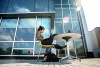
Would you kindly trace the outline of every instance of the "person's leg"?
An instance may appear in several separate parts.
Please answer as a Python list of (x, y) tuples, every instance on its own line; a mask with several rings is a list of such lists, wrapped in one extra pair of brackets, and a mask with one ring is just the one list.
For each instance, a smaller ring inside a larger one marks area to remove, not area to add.
[(53, 41), (53, 39), (52, 38), (48, 38), (46, 39), (45, 39), (42, 41), (40, 42), (44, 45), (51, 45)]
[(62, 49), (66, 47), (66, 44), (65, 46), (61, 46), (57, 44), (52, 44), (54, 45), (56, 49)]
[(53, 41), (54, 36), (58, 35), (56, 34), (54, 34), (48, 38), (43, 40), (42, 43), (44, 45), (51, 45)]

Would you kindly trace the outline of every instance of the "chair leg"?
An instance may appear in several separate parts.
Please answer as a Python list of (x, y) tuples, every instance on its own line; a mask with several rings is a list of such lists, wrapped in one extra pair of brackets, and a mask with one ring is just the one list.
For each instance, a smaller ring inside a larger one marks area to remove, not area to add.
[(39, 54), (37, 59), (37, 63), (38, 61), (40, 56), (41, 48), (40, 46)]

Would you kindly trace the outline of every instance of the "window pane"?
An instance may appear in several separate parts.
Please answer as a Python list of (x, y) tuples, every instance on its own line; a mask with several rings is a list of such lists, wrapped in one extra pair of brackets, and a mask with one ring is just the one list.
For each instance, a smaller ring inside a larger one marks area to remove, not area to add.
[(54, 0), (49, 0), (49, 11), (54, 11)]
[(18, 28), (35, 28), (36, 20), (35, 18), (20, 18)]
[(62, 5), (62, 8), (69, 8), (69, 5)]
[(33, 50), (21, 49), (14, 49), (13, 51), (13, 55), (33, 55)]
[(75, 5), (75, 0), (69, 0), (69, 4), (71, 4)]
[(67, 17), (66, 16), (70, 18), (70, 13), (69, 9), (63, 9), (63, 17)]
[(9, 5), (7, 9), (7, 12), (11, 12), (12, 14), (12, 12), (19, 13), (26, 12), (30, 12), (34, 11), (34, 4), (35, 4), (34, 0), (24, 0), (26, 1), (22, 0), (10, 0)]
[(68, 4), (68, 0), (62, 0), (62, 4)]
[(57, 34), (59, 34), (63, 33), (62, 23), (55, 23), (55, 29)]
[(80, 56), (85, 56), (85, 52), (84, 48), (81, 37), (80, 39), (75, 40), (74, 42), (76, 47), (77, 55)]
[(61, 0), (55, 0), (55, 4), (61, 4)]
[(62, 10), (60, 9), (55, 9), (56, 12), (55, 17), (58, 18), (62, 18)]
[(1, 28), (16, 28), (17, 20), (18, 19), (11, 19), (7, 18), (9, 19), (2, 19)]
[(64, 23), (64, 27), (66, 33), (67, 32), (70, 30), (71, 33), (72, 31), (72, 25), (69, 21), (69, 23)]
[(10, 42), (12, 43), (8, 42), (0, 42), (0, 55), (11, 55), (12, 48), (12, 44), (14, 43)]
[(61, 8), (61, 5), (55, 5), (55, 8)]
[(19, 23), (16, 35), (16, 39), (14, 40), (23, 41), (33, 41), (34, 40), (34, 36), (35, 24), (36, 22), (35, 18), (21, 18), (19, 21)]
[(41, 48), (41, 52), (40, 55), (44, 55), (45, 51), (45, 49), (41, 47), (40, 46), (40, 43), (38, 42), (36, 42), (35, 45), (34, 55), (39, 55), (39, 52), (40, 48)]
[(0, 41), (13, 41), (14, 40), (15, 28), (2, 28), (4, 29), (0, 29)]
[(77, 5), (70, 5), (70, 8), (74, 8), (75, 10), (76, 6)]
[(48, 11), (48, 0), (36, 0), (35, 3), (35, 11), (37, 12), (44, 11)]
[(78, 18), (76, 9), (70, 9), (71, 11), (71, 17), (76, 19), (77, 18)]
[(78, 20), (72, 20), (73, 30), (75, 33), (81, 33), (80, 30), (80, 28)]
[(14, 40), (21, 41), (34, 41), (34, 28), (18, 28), (16, 35), (16, 39)]
[(8, 5), (9, 4), (9, 0), (0, 0), (0, 13), (5, 13)]
[(32, 43), (30, 42), (17, 42), (14, 44), (14, 48), (33, 48), (34, 44), (32, 41)]

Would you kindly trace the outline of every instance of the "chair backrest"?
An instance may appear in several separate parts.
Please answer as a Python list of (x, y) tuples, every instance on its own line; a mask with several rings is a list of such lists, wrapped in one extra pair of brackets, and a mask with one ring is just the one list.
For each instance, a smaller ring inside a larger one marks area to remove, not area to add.
[(40, 40), (39, 42), (39, 46), (42, 47), (42, 44)]

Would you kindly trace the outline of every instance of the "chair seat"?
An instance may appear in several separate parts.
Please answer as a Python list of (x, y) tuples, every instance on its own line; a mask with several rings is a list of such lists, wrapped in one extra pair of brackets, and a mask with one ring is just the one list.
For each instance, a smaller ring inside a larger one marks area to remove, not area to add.
[(45, 48), (54, 48), (54, 45), (43, 45), (40, 47)]

